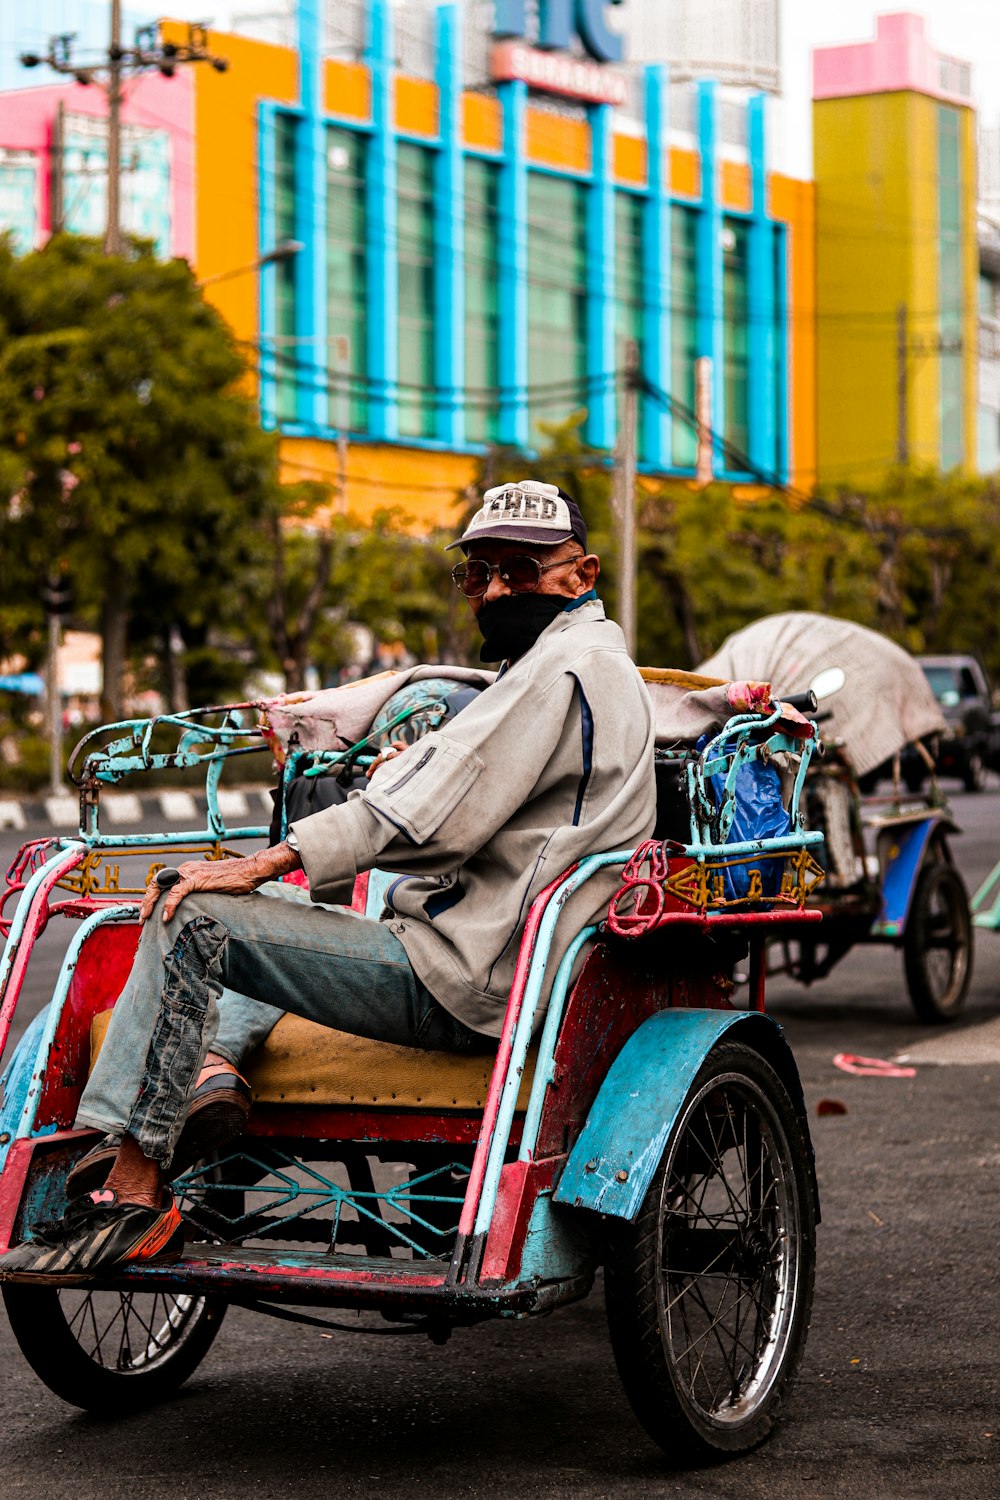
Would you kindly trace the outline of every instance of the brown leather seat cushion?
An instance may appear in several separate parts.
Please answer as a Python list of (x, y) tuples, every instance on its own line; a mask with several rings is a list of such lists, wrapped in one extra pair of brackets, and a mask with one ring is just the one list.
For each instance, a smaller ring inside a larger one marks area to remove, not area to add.
[[(430, 1110), (483, 1109), (493, 1066), (492, 1052), (468, 1057), (371, 1041), (286, 1014), (277, 1024), (266, 1042), (254, 1055), (247, 1069), (255, 1103), (371, 1107)], [(96, 1015), (91, 1029), (91, 1068), (95, 1062), (112, 1012)], [(516, 1107), (525, 1109), (535, 1062), (535, 1048), (530, 1049)]]

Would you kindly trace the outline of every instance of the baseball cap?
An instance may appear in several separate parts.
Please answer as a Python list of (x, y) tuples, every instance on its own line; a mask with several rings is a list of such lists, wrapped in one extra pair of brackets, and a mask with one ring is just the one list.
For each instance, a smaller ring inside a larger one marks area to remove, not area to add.
[(462, 536), (445, 549), (466, 548), (473, 542), (487, 539), (522, 542), (536, 545), (553, 546), (574, 538), (587, 550), (587, 528), (577, 503), (558, 486), (530, 479), (495, 486), (484, 493), (482, 507), (472, 518)]

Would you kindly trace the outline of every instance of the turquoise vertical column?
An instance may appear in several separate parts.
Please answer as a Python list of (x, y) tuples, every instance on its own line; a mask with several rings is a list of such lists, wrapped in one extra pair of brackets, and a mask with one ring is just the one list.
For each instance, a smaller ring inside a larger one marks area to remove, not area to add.
[(522, 448), (527, 447), (529, 433), (527, 399), (527, 172), (525, 146), (526, 85), (519, 80), (499, 84), (503, 121), (503, 149), (499, 186), (499, 368), (500, 402), (498, 427), (500, 442)]
[(303, 113), (297, 133), (295, 170), (297, 199), (295, 209), (296, 236), (304, 247), (296, 258), (296, 270), (297, 396), (297, 418), (308, 429), (326, 429), (329, 425), (329, 394), (326, 269), (326, 150), (324, 116), (322, 42), (323, 0), (298, 0), (297, 13), (298, 45), (300, 61), (300, 103)]
[(393, 29), (391, 0), (369, 0), (368, 33), (365, 60), (370, 72), (372, 122), (365, 190), (366, 198), (367, 359), (369, 375), (369, 430), (372, 437), (390, 440), (399, 437), (398, 391), (398, 269), (397, 154), (393, 115)]
[[(275, 335), (276, 331), (276, 292), (277, 270), (273, 261), (260, 266), (258, 273), (258, 330), (260, 347), (259, 392), (262, 426), (271, 431), (277, 426), (277, 365)], [(258, 201), (258, 252), (262, 255), (274, 246), (276, 215), (276, 111), (273, 101), (260, 101), (258, 108), (259, 174)]]
[(749, 455), (755, 468), (771, 476), (777, 469), (776, 438), (776, 365), (774, 261), (773, 227), (767, 213), (766, 97), (758, 93), (748, 102), (748, 127), (751, 176), (751, 220), (748, 237), (749, 395)]
[(440, 145), (435, 162), (434, 186), (435, 194), (434, 216), (437, 253), (435, 263), (435, 382), (439, 395), (436, 411), (436, 436), (453, 446), (465, 443), (464, 396), (465, 392), (464, 177), (461, 108), (461, 18), (458, 4), (449, 4), (437, 10), (437, 70)]
[[(697, 84), (698, 118), (698, 134), (701, 169), (701, 210), (698, 223), (696, 275), (697, 289), (697, 339), (698, 357), (712, 358), (712, 428), (717, 435), (725, 432), (724, 327), (722, 215), (718, 191), (717, 151), (718, 143), (717, 119), (718, 109), (717, 84), (713, 81), (702, 81)], [(713, 454), (713, 471), (720, 472), (727, 466), (717, 446)]]
[[(672, 394), (671, 325), (672, 289), (672, 257), (669, 185), (666, 180), (669, 113), (668, 77), (666, 68), (656, 65), (645, 69), (645, 108), (647, 147), (647, 193), (644, 213), (642, 258), (643, 278), (643, 329), (642, 370), (649, 382), (668, 396)], [(658, 472), (671, 466), (671, 418), (661, 402), (643, 395), (642, 428), (645, 461)]]
[(775, 223), (772, 230), (774, 237), (775, 295), (775, 326), (774, 375), (775, 397), (774, 401), (775, 421), (775, 467), (777, 478), (783, 483), (787, 483), (790, 476), (790, 434), (791, 414), (789, 402), (789, 305), (788, 301), (787, 230), (784, 224)]
[(586, 280), (587, 292), (586, 373), (587, 439), (593, 447), (608, 451), (614, 446), (616, 430), (615, 339), (615, 208), (612, 151), (613, 147), (613, 116), (611, 106), (605, 104), (590, 106), (592, 178), (587, 197), (586, 226)]

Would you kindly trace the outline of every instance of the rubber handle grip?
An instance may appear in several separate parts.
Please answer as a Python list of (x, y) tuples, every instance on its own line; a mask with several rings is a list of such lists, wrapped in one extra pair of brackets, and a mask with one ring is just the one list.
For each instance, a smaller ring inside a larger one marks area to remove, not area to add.
[(806, 714), (814, 714), (818, 708), (818, 700), (815, 693), (810, 689), (798, 694), (784, 695), (778, 695), (778, 701), (788, 704), (800, 712)]

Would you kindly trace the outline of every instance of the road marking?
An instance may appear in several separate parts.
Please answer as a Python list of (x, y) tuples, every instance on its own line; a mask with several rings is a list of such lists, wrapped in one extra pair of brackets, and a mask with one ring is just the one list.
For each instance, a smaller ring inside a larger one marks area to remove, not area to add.
[(196, 827), (195, 820), (199, 817), (194, 796), (187, 791), (166, 791), (159, 794), (158, 800), (163, 818), (169, 821), (179, 821), (187, 823), (190, 828)]
[(967, 1065), (1000, 1064), (1000, 1017), (957, 1031), (950, 1031), (933, 1037), (912, 1047), (897, 1056), (896, 1061), (902, 1063), (948, 1065)]
[(0, 828), (9, 827), (18, 830), (25, 829), (26, 821), (22, 808), (18, 802), (6, 800), (0, 802)]
[(242, 791), (232, 790), (224, 790), (220, 788), (217, 793), (217, 804), (220, 813), (225, 821), (247, 818), (248, 812), (246, 797)]
[(78, 827), (79, 817), (79, 804), (76, 799), (68, 796), (51, 796), (44, 799), (44, 804), (48, 821), (57, 826), (69, 824), (74, 828)]
[(133, 793), (117, 793), (109, 796), (105, 795), (101, 801), (101, 810), (111, 824), (118, 826), (142, 822), (143, 816), (142, 806), (138, 795)]

